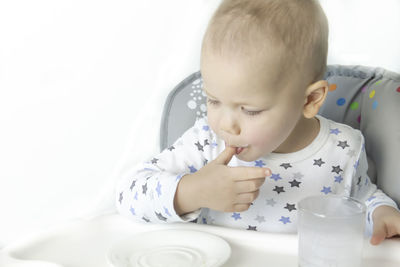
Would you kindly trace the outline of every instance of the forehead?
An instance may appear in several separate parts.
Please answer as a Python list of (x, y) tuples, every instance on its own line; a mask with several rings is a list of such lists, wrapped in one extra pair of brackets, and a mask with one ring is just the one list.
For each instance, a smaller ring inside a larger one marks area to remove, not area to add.
[(217, 89), (231, 88), (231, 90), (245, 88), (249, 94), (248, 90), (257, 91), (272, 91), (278, 89), (278, 84), (282, 85), (281, 79), (282, 81), (283, 72), (277, 56), (272, 56), (269, 58), (265, 58), (265, 56), (245, 56), (229, 54), (203, 53), (201, 60), (201, 70), (204, 86), (209, 93)]

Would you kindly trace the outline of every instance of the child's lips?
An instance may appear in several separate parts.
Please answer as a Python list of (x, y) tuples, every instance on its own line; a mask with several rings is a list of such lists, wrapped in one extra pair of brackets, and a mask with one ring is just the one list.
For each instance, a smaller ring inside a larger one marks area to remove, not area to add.
[(240, 154), (245, 148), (246, 147), (236, 147), (236, 154)]
[(227, 143), (224, 144), (227, 146), (235, 147), (236, 151), (234, 152), (237, 154), (239, 154), (250, 145), (247, 144), (242, 146), (230, 145)]

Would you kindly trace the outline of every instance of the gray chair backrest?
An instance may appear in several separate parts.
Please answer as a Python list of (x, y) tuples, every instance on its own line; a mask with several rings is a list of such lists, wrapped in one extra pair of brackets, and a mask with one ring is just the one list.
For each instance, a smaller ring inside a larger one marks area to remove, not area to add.
[[(371, 179), (375, 183), (400, 205), (400, 164), (398, 160), (400, 153), (400, 74), (388, 71), (384, 69), (360, 66), (329, 65), (325, 74), (325, 79), (330, 83), (330, 91), (324, 104), (320, 110), (319, 114), (334, 121), (347, 124), (361, 131), (365, 138), (369, 167), (368, 173)], [(185, 79), (173, 89), (166, 100), (162, 117), (160, 133), (160, 149), (163, 150), (169, 146), (189, 128), (193, 125), (196, 119), (206, 116), (206, 97), (202, 90), (201, 72), (196, 72)]]

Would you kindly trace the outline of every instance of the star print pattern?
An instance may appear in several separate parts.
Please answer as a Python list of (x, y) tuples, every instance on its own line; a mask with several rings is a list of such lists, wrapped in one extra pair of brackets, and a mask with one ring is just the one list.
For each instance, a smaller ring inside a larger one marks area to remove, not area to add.
[[(260, 188), (260, 193), (257, 199), (252, 202), (248, 210), (241, 212), (221, 212), (206, 208), (181, 216), (177, 214), (173, 203), (177, 186), (184, 175), (196, 172), (216, 158), (224, 150), (224, 143), (208, 126), (206, 118), (200, 119), (196, 122), (195, 126), (189, 130), (173, 144), (160, 153), (138, 167), (136, 171), (132, 172), (124, 178), (117, 188), (116, 205), (119, 212), (127, 217), (144, 222), (167, 223), (184, 221), (202, 224), (212, 224), (255, 231), (274, 231), (292, 233), (297, 230), (297, 203), (301, 198), (311, 195), (328, 195), (333, 194), (346, 195), (361, 199), (367, 199), (366, 204), (368, 208), (383, 204), (395, 206), (394, 202), (372, 184), (366, 174), (367, 164), (363, 139), (359, 134), (348, 127), (325, 119), (321, 117), (321, 131), (325, 130), (326, 142), (317, 150), (301, 158), (291, 158), (281, 157), (273, 159), (266, 156), (250, 162), (240, 161), (234, 156), (228, 166), (266, 167), (271, 169), (271, 174)], [(367, 222), (372, 225), (371, 213), (369, 209)]]
[(312, 165), (316, 165), (320, 167), (321, 167), (323, 163), (324, 164), (326, 162), (322, 161), (321, 157), (320, 159), (316, 160), (315, 158), (314, 160), (314, 164)]

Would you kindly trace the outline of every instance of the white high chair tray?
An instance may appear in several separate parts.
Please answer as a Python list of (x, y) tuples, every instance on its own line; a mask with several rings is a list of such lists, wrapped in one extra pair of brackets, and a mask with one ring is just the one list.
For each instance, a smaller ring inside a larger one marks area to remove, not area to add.
[[(231, 251), (230, 257), (221, 267), (242, 267), (246, 266), (259, 267), (297, 267), (297, 235), (275, 234), (232, 229), (215, 226), (194, 224), (190, 223), (184, 224), (149, 224), (132, 222), (118, 215), (108, 215), (90, 220), (83, 220), (71, 222), (32, 236), (8, 246), (0, 252), (0, 266), (53, 267), (86, 267), (90, 266), (103, 267), (113, 266), (110, 259), (116, 253), (116, 249), (133, 235), (138, 234), (143, 237), (145, 232), (164, 230), (181, 230), (200, 231), (210, 238), (210, 234), (223, 239), (230, 245)], [(365, 243), (362, 267), (395, 267), (400, 266), (400, 239), (390, 239), (377, 246), (370, 245), (366, 239)], [(227, 253), (226, 249), (222, 247), (222, 253)], [(136, 265), (125, 265), (132, 267)]]

